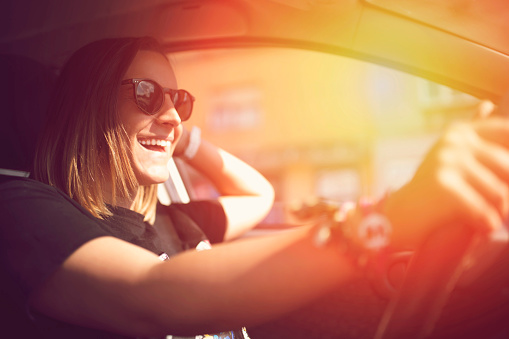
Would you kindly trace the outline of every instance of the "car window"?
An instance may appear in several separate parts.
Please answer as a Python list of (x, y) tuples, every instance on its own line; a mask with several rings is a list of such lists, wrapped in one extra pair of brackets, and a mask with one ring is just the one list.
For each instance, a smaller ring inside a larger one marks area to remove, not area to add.
[[(370, 63), (336, 55), (293, 49), (271, 48), (245, 48), (174, 53), (170, 57), (176, 69), (179, 86), (188, 90), (196, 96), (195, 112), (187, 127), (198, 125), (207, 139), (234, 153), (259, 170), (271, 181), (276, 190), (276, 205), (270, 218), (276, 222), (285, 221), (284, 205), (316, 196), (337, 200), (354, 200), (366, 195), (380, 195), (387, 190), (397, 188), (410, 179), (423, 156), (445, 126), (461, 119), (471, 119), (479, 102), (477, 98), (431, 81)], [(210, 185), (194, 177), (194, 190), (198, 198), (207, 198), (215, 194)]]

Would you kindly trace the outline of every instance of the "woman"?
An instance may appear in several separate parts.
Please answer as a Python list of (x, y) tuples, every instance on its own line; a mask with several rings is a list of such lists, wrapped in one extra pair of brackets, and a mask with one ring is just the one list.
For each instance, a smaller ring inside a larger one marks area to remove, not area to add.
[[(353, 254), (336, 245), (339, 241), (362, 246), (359, 239), (348, 239), (337, 232), (322, 237), (323, 226), (319, 225), (273, 236), (218, 244), (208, 251), (184, 250), (207, 247), (202, 229), (217, 241), (234, 238), (262, 219), (270, 208), (274, 192), (264, 178), (243, 162), (183, 129), (181, 122), (190, 116), (193, 98), (188, 92), (179, 91), (172, 68), (158, 44), (150, 38), (125, 38), (99, 41), (86, 46), (74, 54), (62, 71), (49, 110), (49, 121), (36, 156), (34, 173), (37, 180), (21, 179), (2, 184), (0, 209), (7, 219), (0, 233), (1, 268), (6, 272), (10, 303), (18, 313), (24, 330), (50, 337), (162, 337), (166, 335), (192, 336), (207, 333), (221, 333), (223, 338), (245, 336), (241, 328), (271, 319), (305, 304), (355, 276), (357, 261)], [(509, 134), (509, 122), (487, 120), (454, 133), (472, 136), (465, 145), (446, 137), (428, 157), (420, 172), (404, 189), (393, 194), (378, 208), (393, 224), (393, 246), (416, 244), (437, 225), (457, 218), (466, 222), (473, 213), (490, 216), (484, 221), (477, 217), (475, 227), (485, 230), (495, 228), (508, 211), (509, 194), (486, 188), (494, 182), (471, 181), (472, 167), (444, 161), (440, 155), (442, 151), (473, 153), (469, 159), (486, 172), (509, 176), (497, 156), (508, 153), (506, 141), (496, 137), (493, 131)], [(167, 162), (172, 155), (183, 155), (187, 162), (211, 180), (222, 195), (216, 202), (199, 202), (184, 206), (172, 206), (156, 213), (155, 185), (168, 179)], [(362, 217), (361, 208), (346, 212), (346, 226), (355, 228)], [(152, 228), (157, 213), (170, 217), (164, 228)], [(470, 200), (460, 195), (466, 188), (475, 193)], [(481, 149), (496, 150), (494, 158), (490, 152), (479, 157)], [(457, 180), (443, 182), (442, 172)], [(442, 202), (447, 208), (432, 210), (433, 205)], [(426, 212), (415, 222), (415, 213)], [(421, 187), (428, 189), (423, 199)]]

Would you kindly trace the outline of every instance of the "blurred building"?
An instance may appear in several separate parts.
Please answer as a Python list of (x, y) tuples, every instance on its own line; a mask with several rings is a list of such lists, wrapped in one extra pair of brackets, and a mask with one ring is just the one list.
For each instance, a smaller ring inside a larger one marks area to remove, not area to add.
[[(354, 200), (363, 195), (381, 195), (386, 189), (396, 188), (410, 179), (418, 164), (441, 130), (451, 121), (470, 117), (478, 102), (475, 98), (438, 84), (403, 73), (360, 61), (316, 52), (284, 49), (249, 48), (235, 51), (212, 50), (206, 53), (185, 52), (171, 57), (180, 87), (187, 89), (197, 97), (195, 112), (189, 124), (201, 126), (203, 137), (235, 154), (262, 172), (275, 185), (277, 203), (272, 215), (272, 221), (281, 221), (286, 217), (281, 206), (313, 196), (337, 200)], [(215, 193), (204, 180), (194, 177), (194, 188), (198, 197), (207, 197)]]

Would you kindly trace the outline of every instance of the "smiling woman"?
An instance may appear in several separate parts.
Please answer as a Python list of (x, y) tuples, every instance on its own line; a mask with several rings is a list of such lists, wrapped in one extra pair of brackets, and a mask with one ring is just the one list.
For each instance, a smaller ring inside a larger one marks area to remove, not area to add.
[[(5, 333), (20, 333), (19, 337), (150, 337), (170, 334), (195, 335), (227, 331), (272, 320), (352, 281), (356, 257), (335, 244), (341, 242), (357, 244), (356, 240), (332, 231), (331, 241), (319, 249), (314, 242), (320, 224), (273, 236), (215, 245), (211, 250), (196, 252), (216, 242), (236, 238), (265, 217), (275, 193), (259, 172), (215, 145), (233, 130), (233, 138), (221, 144), (243, 156), (261, 145), (275, 146), (280, 135), (286, 149), (258, 155), (255, 163), (277, 183), (278, 194), (291, 201), (309, 197), (309, 192), (356, 199), (360, 193), (380, 193), (369, 179), (370, 171), (359, 173), (349, 170), (372, 149), (333, 143), (338, 133), (350, 140), (369, 139), (374, 135), (368, 118), (397, 122), (396, 127), (382, 131), (388, 135), (413, 122), (407, 104), (387, 89), (399, 86), (382, 72), (365, 82), (348, 66), (337, 69), (309, 58), (297, 59), (279, 51), (267, 58), (276, 62), (267, 67), (262, 57), (235, 71), (243, 56), (233, 48), (272, 47), (291, 47), (368, 61), (407, 72), (497, 103), (509, 86), (508, 8), (506, 0), (206, 0), (91, 0), (87, 1), (7, 0), (1, 4), (0, 52), (29, 56), (62, 75), (50, 109), (49, 125), (38, 147), (36, 180), (5, 178), (0, 185), (0, 306), (10, 317), (0, 323)], [(468, 225), (463, 231), (498, 228), (509, 215), (508, 122), (498, 116), (464, 122), (445, 130), (413, 177), (374, 209), (392, 221), (394, 246), (413, 247), (446, 223)], [(170, 156), (179, 156), (215, 186), (213, 200), (160, 206), (156, 200), (154, 186), (169, 175), (163, 164)], [(498, 330), (507, 334), (507, 282), (480, 276), (497, 304), (478, 304), (487, 298), (472, 296), (469, 318), (453, 310), (460, 322), (470, 325), (447, 337), (487, 337)], [(233, 60), (220, 69), (211, 64), (183, 69), (186, 79), (179, 75), (177, 84), (159, 46), (146, 39), (115, 39), (97, 42), (78, 51), (62, 69), (70, 54), (96, 39), (154, 34), (163, 43), (164, 53), (198, 51), (196, 58), (215, 60), (203, 51), (219, 48)], [(382, 165), (385, 176), (408, 179), (416, 166), (416, 142), (389, 141), (373, 161)], [(187, 102), (178, 85), (196, 96), (196, 113), (211, 102), (215, 105), (209, 120), (193, 113), (192, 123), (219, 127), (214, 133), (182, 128)], [(36, 144), (24, 133), (31, 133), (30, 124), (11, 125), (18, 111), (3, 109), (3, 127), (12, 131), (1, 143)], [(31, 108), (40, 91), (28, 90), (14, 97), (18, 77), (5, 73), (3, 94), (15, 98), (15, 108)], [(261, 77), (229, 86), (228, 80), (248, 70)], [(342, 225), (355, 230), (365, 210), (360, 207)], [(423, 90), (435, 93), (437, 99), (445, 98), (441, 87), (424, 83)], [(353, 332), (329, 332), (321, 337), (360, 338)], [(270, 167), (283, 163), (285, 175), (296, 165), (289, 181)], [(265, 92), (259, 85), (265, 74), (277, 75)], [(223, 82), (211, 92), (202, 92), (200, 88), (215, 79)], [(444, 121), (431, 110), (427, 123), (433, 128)], [(492, 269), (507, 279), (507, 264), (501, 261)], [(308, 176), (311, 160), (320, 163), (320, 172)], [(404, 151), (404, 160), (391, 158), (393, 148)], [(312, 76), (334, 73), (338, 75), (326, 82)], [(379, 110), (381, 101), (391, 105), (390, 116)], [(418, 280), (427, 283), (438, 270), (431, 264), (431, 273)], [(141, 68), (147, 59), (153, 60), (154, 68)], [(365, 95), (357, 95), (357, 89), (373, 89)], [(335, 313), (326, 322), (342, 321)], [(323, 141), (319, 153), (309, 150)], [(214, 76), (205, 76), (205, 70), (214, 68)], [(332, 161), (346, 165), (338, 169), (331, 166)], [(338, 99), (339, 90), (349, 99)], [(155, 90), (147, 99), (145, 89)], [(342, 313), (352, 312), (348, 303)], [(283, 91), (293, 92), (286, 100)], [(299, 95), (292, 89), (306, 89)]]
[[(48, 110), (50, 114), (46, 124), (45, 136), (39, 144), (34, 163), (34, 174), (37, 179), (61, 189), (87, 209), (96, 217), (111, 215), (105, 202), (116, 204), (116, 199), (125, 200), (138, 190), (135, 174), (129, 165), (133, 159), (127, 145), (134, 145), (131, 138), (119, 123), (119, 117), (116, 110), (120, 86), (108, 86), (112, 81), (120, 83), (120, 78), (135, 56), (132, 52), (129, 58), (123, 53), (118, 52), (115, 45), (123, 45), (124, 41), (99, 41), (84, 49), (68, 62), (57, 84), (54, 97)], [(95, 54), (97, 50), (105, 50), (104, 59), (116, 60), (109, 69), (103, 69), (96, 64), (86, 68), (82, 66), (84, 61), (97, 58)], [(147, 205), (152, 205), (152, 212), (148, 214), (148, 218), (153, 220), (155, 199), (151, 198), (152, 202), (140, 204), (146, 208), (138, 212), (147, 213)], [(153, 194), (146, 191), (144, 199)], [(104, 193), (102, 187), (109, 187)], [(144, 190), (152, 190), (149, 186)]]
[[(49, 107), (47, 124), (38, 147), (34, 167), (37, 180), (22, 178), (7, 180), (0, 185), (0, 215), (5, 216), (0, 229), (0, 268), (5, 278), (0, 281), (4, 302), (0, 306), (12, 312), (16, 321), (5, 325), (21, 324), (26, 336), (60, 338), (135, 337), (200, 336), (204, 333), (215, 333), (218, 338), (246, 338), (244, 327), (259, 324), (301, 307), (358, 276), (367, 256), (377, 256), (376, 249), (370, 248), (369, 230), (376, 230), (376, 235), (396, 248), (415, 248), (433, 231), (451, 220), (484, 232), (500, 227), (501, 219), (508, 214), (509, 190), (498, 190), (506, 184), (498, 176), (509, 177), (504, 159), (509, 158), (507, 139), (509, 123), (501, 118), (490, 118), (450, 129), (428, 155), (414, 179), (378, 204), (348, 204), (333, 215), (326, 208), (324, 220), (284, 233), (214, 245), (209, 243), (234, 239), (258, 223), (267, 215), (274, 199), (274, 189), (261, 174), (233, 155), (200, 138), (198, 130), (187, 131), (180, 123), (188, 117), (191, 96), (179, 89), (174, 72), (156, 40), (149, 38), (120, 38), (96, 41), (81, 48), (72, 56), (62, 71)], [(214, 184), (220, 196), (212, 200), (162, 206), (157, 204), (155, 186), (168, 178), (167, 161), (177, 155)], [(461, 154), (452, 162), (441, 155)], [(485, 181), (478, 182), (479, 173), (488, 174)], [(369, 220), (384, 220), (383, 228)]]
[[(177, 88), (177, 82), (169, 63), (165, 56), (157, 52), (141, 50), (136, 56), (124, 76), (136, 89), (133, 96), (133, 92), (128, 86), (124, 86), (121, 90), (118, 102), (119, 123), (123, 125), (129, 139), (132, 152), (131, 163), (138, 183), (143, 186), (166, 181), (170, 175), (167, 166), (182, 132), (181, 118), (172, 100), (166, 100), (171, 96), (166, 96), (158, 82), (169, 88)], [(187, 119), (190, 114), (191, 106), (187, 109), (179, 104), (179, 108)], [(152, 83), (146, 81), (138, 82), (130, 82), (136, 79), (144, 76), (154, 79)], [(158, 88), (158, 92), (153, 91)], [(121, 82), (125, 84), (125, 80)]]
[[(151, 251), (164, 260), (186, 249), (195, 248), (202, 250), (210, 247), (207, 237), (217, 242), (235, 237), (261, 220), (269, 210), (273, 199), (273, 188), (260, 174), (246, 164), (184, 129), (181, 122), (191, 116), (194, 97), (185, 90), (179, 89), (171, 66), (156, 40), (149, 38), (124, 38), (97, 41), (82, 48), (73, 55), (62, 71), (49, 107), (49, 117), (36, 152), (34, 171), (35, 177), (50, 186), (41, 186), (30, 180), (20, 185), (35, 186), (29, 191), (47, 195), (44, 203), (36, 203), (33, 209), (39, 217), (43, 214), (54, 220), (48, 225), (41, 219), (15, 222), (35, 229), (24, 234), (31, 251), (54, 252), (39, 263), (41, 268), (36, 275), (29, 272), (20, 273), (31, 281), (27, 286), (34, 310), (61, 320), (74, 319), (76, 315), (86, 311), (87, 307), (78, 306), (79, 312), (71, 316), (65, 302), (61, 304), (54, 300), (61, 286), (74, 280), (65, 267), (80, 271), (91, 263), (83, 265), (82, 259), (67, 261), (69, 254), (92, 239), (110, 236), (132, 242)], [(215, 201), (194, 202), (186, 205), (157, 206), (156, 185), (167, 180), (169, 175), (168, 163), (173, 155), (184, 155), (189, 164), (211, 180), (225, 197)], [(82, 325), (101, 327), (102, 320), (77, 322)], [(164, 223), (160, 228), (155, 227), (156, 207)], [(71, 326), (66, 330), (68, 336), (75, 336), (80, 330)], [(95, 267), (105, 280), (110, 280), (101, 267)], [(138, 325), (119, 332), (136, 333)], [(238, 206), (249, 205), (249, 210), (238, 211)], [(55, 220), (52, 215), (57, 209), (60, 216)], [(101, 300), (96, 306), (109, 308)], [(236, 337), (244, 335), (240, 331), (234, 331)], [(48, 239), (60, 239), (51, 245)], [(36, 235), (40, 230), (44, 233), (43, 237)], [(50, 274), (57, 269), (62, 274)], [(22, 249), (12, 242), (7, 247), (13, 246)], [(27, 283), (23, 277), (18, 283)], [(10, 240), (18, 238), (11, 234)]]

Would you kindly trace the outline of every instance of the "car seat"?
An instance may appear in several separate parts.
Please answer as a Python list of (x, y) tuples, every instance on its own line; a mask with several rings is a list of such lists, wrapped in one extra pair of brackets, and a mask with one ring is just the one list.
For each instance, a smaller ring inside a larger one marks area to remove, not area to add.
[(22, 56), (1, 54), (0, 59), (0, 66), (4, 75), (1, 83), (2, 121), (0, 125), (0, 173), (3, 177), (7, 176), (28, 177), (32, 162), (39, 133), (45, 119), (47, 105), (56, 79), (56, 74), (42, 64), (32, 59)]

